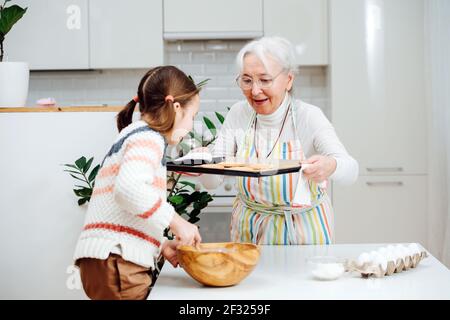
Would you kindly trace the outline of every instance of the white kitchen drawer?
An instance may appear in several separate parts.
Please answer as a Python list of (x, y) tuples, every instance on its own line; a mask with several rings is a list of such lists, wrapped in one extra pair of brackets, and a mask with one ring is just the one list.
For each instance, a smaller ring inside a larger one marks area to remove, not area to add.
[(294, 46), (296, 54), (296, 63), (299, 65), (328, 65), (328, 0), (264, 0), (264, 36), (281, 36), (290, 40)]
[(119, 5), (112, 5), (111, 0), (91, 0), (89, 3), (89, 18), (90, 26), (89, 33), (90, 55), (90, 67), (96, 69), (125, 68), (147, 68), (157, 66), (163, 64), (162, 13), (162, 0), (129, 0)]
[(247, 0), (243, 1), (239, 0), (218, 1), (202, 0), (164, 0), (164, 37), (167, 39), (196, 39), (229, 38), (250, 38), (262, 36), (263, 32), (263, 25), (262, 0)]
[(7, 61), (21, 61), (28, 62), (31, 70), (74, 69), (87, 69), (89, 65), (88, 38), (88, 0), (18, 0), (13, 3), (28, 8), (22, 19), (17, 22), (6, 36), (4, 45)]
[(427, 175), (418, 175), (416, 176), (360, 176), (358, 180), (353, 186), (347, 187), (339, 186), (335, 184), (333, 190), (333, 204), (335, 212), (335, 234), (336, 243), (372, 243), (401, 242), (417, 242), (426, 246), (427, 240)]

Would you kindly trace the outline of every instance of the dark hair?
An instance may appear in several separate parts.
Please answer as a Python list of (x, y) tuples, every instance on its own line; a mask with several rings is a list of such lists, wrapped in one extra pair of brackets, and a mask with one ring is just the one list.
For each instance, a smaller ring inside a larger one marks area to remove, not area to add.
[[(175, 119), (175, 111), (173, 107), (173, 103), (178, 102), (182, 106), (186, 105), (200, 91), (190, 77), (174, 66), (160, 66), (149, 70), (140, 81), (137, 94), (138, 98), (130, 101), (117, 115), (117, 125), (119, 132), (131, 123), (135, 107), (139, 102), (139, 110), (142, 115), (147, 115), (146, 119), (152, 129), (164, 134), (170, 131), (173, 127)], [(173, 97), (173, 101), (165, 98), (169, 95)]]

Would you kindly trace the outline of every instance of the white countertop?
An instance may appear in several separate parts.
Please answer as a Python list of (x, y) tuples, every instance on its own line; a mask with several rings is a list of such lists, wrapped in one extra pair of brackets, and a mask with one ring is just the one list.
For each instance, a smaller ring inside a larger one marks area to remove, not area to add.
[(160, 275), (149, 297), (152, 300), (237, 300), (246, 299), (251, 300), (266, 299), (270, 300), (313, 299), (450, 299), (450, 270), (435, 258), (430, 255), (419, 263), (417, 268), (381, 278), (363, 278), (356, 273), (350, 274), (346, 273), (339, 279), (332, 281), (322, 281), (313, 279), (307, 272), (306, 258), (319, 255), (329, 255), (347, 258), (357, 258), (360, 253), (376, 249), (387, 244), (350, 244), (348, 245), (309, 246), (262, 246), (260, 261), (251, 274), (240, 283), (234, 286), (220, 288), (203, 286), (190, 277), (182, 268), (173, 268), (169, 263), (165, 263)]

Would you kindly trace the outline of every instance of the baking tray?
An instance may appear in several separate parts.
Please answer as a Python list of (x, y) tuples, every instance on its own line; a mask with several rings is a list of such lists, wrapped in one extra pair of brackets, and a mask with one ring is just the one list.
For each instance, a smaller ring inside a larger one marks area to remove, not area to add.
[[(301, 169), (300, 160), (279, 160), (275, 163), (273, 163), (274, 167), (269, 169), (262, 169), (257, 171), (253, 170), (249, 171), (240, 170), (236, 170), (232, 168), (228, 169), (208, 168), (202, 166), (206, 164), (216, 164), (226, 160), (223, 158), (213, 158), (213, 161), (209, 162), (202, 160), (197, 160), (185, 161), (182, 163), (178, 163), (171, 161), (167, 162), (167, 170), (171, 171), (193, 173), (211, 174), (231, 176), (261, 177), (265, 177), (295, 172), (297, 172)], [(227, 162), (231, 162), (228, 159)]]

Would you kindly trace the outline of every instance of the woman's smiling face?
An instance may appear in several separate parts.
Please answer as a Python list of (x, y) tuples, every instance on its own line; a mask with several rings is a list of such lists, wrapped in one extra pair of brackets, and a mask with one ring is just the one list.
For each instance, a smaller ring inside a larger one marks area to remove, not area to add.
[[(241, 89), (247, 100), (256, 112), (258, 114), (270, 114), (276, 111), (281, 104), (287, 91), (289, 91), (292, 87), (294, 77), (292, 73), (285, 71), (279, 63), (270, 56), (266, 56), (266, 67), (263, 63), (255, 54), (250, 53), (245, 56), (243, 62), (243, 68), (240, 76), (241, 82), (252, 83), (251, 88), (245, 89), (241, 87)], [(270, 86), (266, 88), (260, 88), (266, 84), (270, 84)]]

